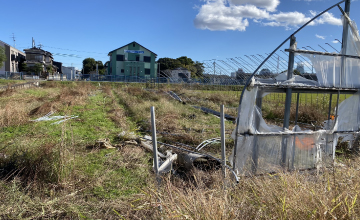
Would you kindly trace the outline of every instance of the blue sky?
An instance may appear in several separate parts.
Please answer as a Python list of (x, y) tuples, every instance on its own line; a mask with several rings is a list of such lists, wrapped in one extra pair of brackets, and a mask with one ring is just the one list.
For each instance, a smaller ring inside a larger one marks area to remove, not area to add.
[[(315, 14), (340, 1), (337, 0), (192, 0), (134, 0), (130, 1), (120, 0), (86, 0), (63, 0), (59, 1), (49, 0), (19, 0), (15, 2), (7, 0), (0, 0), (2, 11), (0, 15), (0, 40), (13, 46), (12, 33), (16, 36), (16, 47), (21, 50), (31, 47), (31, 40), (33, 36), (37, 45), (41, 43), (44, 49), (53, 53), (56, 61), (63, 62), (63, 66), (74, 66), (81, 69), (82, 60), (89, 57), (105, 62), (109, 59), (107, 55), (110, 51), (133, 41), (137, 42), (158, 54), (158, 58), (165, 57), (176, 58), (182, 56), (187, 56), (198, 61), (214, 59), (223, 59), (248, 55), (269, 53), (295, 30)], [(340, 12), (338, 8), (334, 8), (317, 22), (297, 34), (298, 47), (310, 46), (317, 50), (321, 51), (319, 44), (329, 51), (333, 51), (325, 42), (340, 50), (340, 44), (333, 43), (334, 39), (341, 39)], [(360, 7), (360, 1), (352, 1), (350, 17), (358, 23), (360, 22), (360, 15), (354, 12)]]

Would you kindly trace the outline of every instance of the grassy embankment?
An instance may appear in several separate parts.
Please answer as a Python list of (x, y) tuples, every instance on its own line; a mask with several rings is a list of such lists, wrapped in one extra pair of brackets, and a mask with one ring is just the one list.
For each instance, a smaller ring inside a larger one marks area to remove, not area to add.
[[(205, 139), (219, 136), (219, 119), (211, 115), (206, 115), (194, 108), (177, 102), (162, 93), (149, 92), (141, 89), (141, 85), (131, 86), (115, 83), (67, 83), (51, 82), (43, 84), (41, 88), (13, 91), (5, 91), (0, 94), (0, 194), (0, 219), (36, 218), (123, 219), (200, 219), (307, 218), (355, 218), (360, 212), (357, 196), (359, 192), (359, 161), (355, 159), (341, 159), (347, 167), (322, 170), (321, 175), (316, 177), (310, 174), (290, 173), (242, 179), (237, 186), (228, 185), (224, 191), (220, 171), (205, 172), (194, 170), (188, 172), (188, 178), (175, 175), (165, 177), (159, 191), (154, 182), (151, 155), (135, 143), (117, 137), (123, 131), (146, 134), (150, 128), (149, 106), (155, 106), (158, 132), (170, 132), (178, 136), (160, 135), (159, 139), (168, 142), (178, 141), (195, 146)], [(213, 92), (175, 88), (176, 92), (189, 98), (188, 104), (196, 104), (215, 109), (221, 104), (231, 107), (236, 107), (238, 100), (238, 94), (225, 91)], [(51, 111), (57, 112), (53, 115), (75, 115), (79, 117), (57, 125), (52, 121), (34, 122), (30, 121), (46, 114)], [(100, 138), (109, 138), (117, 149), (97, 149), (95, 141)], [(162, 202), (163, 211), (159, 213), (158, 206), (159, 198)], [(213, 147), (208, 149), (214, 154), (218, 156), (219, 151)], [(235, 108), (229, 108), (227, 114), (237, 114)], [(229, 121), (226, 125), (229, 131), (235, 127)]]

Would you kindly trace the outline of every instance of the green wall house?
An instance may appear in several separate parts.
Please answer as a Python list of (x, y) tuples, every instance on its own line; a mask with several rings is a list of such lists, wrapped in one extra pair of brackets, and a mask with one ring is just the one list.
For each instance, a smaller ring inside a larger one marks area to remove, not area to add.
[(155, 78), (157, 75), (157, 64), (155, 61), (157, 55), (151, 51), (134, 41), (134, 42), (128, 44), (112, 51), (110, 51), (108, 55), (110, 59), (108, 66), (108, 74), (116, 77), (126, 77), (131, 76), (129, 77), (150, 78)]

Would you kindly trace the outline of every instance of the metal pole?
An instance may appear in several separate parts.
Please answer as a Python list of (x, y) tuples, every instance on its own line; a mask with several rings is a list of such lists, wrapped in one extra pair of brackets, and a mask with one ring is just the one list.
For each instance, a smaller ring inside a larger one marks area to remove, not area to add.
[[(295, 169), (294, 168), (295, 152), (296, 146), (295, 148), (296, 138), (297, 138), (295, 134), (294, 136), (292, 150), (291, 155), (292, 153), (291, 164), (291, 170)], [(298, 115), (299, 101), (300, 93), (297, 93), (296, 111), (295, 120), (295, 125), (297, 125)]]
[(340, 52), (328, 43), (324, 43), (326, 44), (336, 51), (338, 53)]
[(318, 44), (318, 46), (324, 50), (325, 52), (329, 52), (327, 50), (322, 47), (322, 46)]
[[(154, 165), (154, 169), (156, 177), (157, 185), (158, 183), (158, 188), (160, 188), (159, 168), (158, 156), (157, 143), (156, 131), (155, 114), (155, 108), (153, 105), (151, 108), (151, 123), (152, 137), (153, 149)], [(159, 198), (159, 210), (162, 211), (161, 201)]]
[(296, 108), (295, 123), (295, 125), (297, 125), (298, 115), (299, 101), (300, 93), (297, 93), (297, 97)]
[(157, 180), (158, 178), (158, 171), (159, 167), (158, 158), (157, 141), (156, 132), (155, 113), (155, 108), (153, 105), (151, 108), (151, 126), (152, 136), (153, 150), (154, 164), (154, 168), (156, 176)]
[[(343, 33), (342, 38), (342, 54), (346, 54), (347, 45), (348, 31), (349, 26), (348, 23), (347, 19), (344, 19)], [(344, 57), (342, 57), (342, 65), (340, 77), (340, 87), (342, 86), (343, 82), (344, 80), (345, 82), (345, 72), (346, 58)], [(350, 6), (351, 0), (346, 0), (345, 3), (345, 12), (349, 17), (350, 15)]]
[[(292, 89), (287, 87), (286, 92), (285, 106), (284, 115), (284, 121), (283, 128), (284, 130), (289, 128), (290, 115), (291, 103)], [(282, 140), (281, 153), (282, 153), (281, 160), (281, 166), (284, 167), (286, 166), (287, 148), (287, 146), (288, 136), (283, 136)], [(293, 76), (293, 71), (295, 54), (292, 52), (289, 53), (288, 71), (287, 78), (288, 80), (292, 78)], [(290, 48), (295, 49), (294, 46), (296, 46), (296, 38), (293, 34), (290, 40)]]
[(225, 179), (226, 175), (226, 157), (225, 152), (226, 154), (225, 135), (225, 127), (224, 110), (224, 105), (221, 105), (220, 108), (220, 116), (221, 122), (220, 120), (221, 137), (221, 149), (222, 169), (224, 177)]
[[(258, 165), (259, 152), (258, 137), (257, 135), (254, 135), (254, 139), (252, 157), (252, 173), (255, 175), (257, 171)], [(262, 97), (263, 93), (262, 91), (258, 91), (256, 99), (256, 104), (257, 108), (262, 109)], [(260, 124), (260, 117), (257, 113), (255, 116), (255, 126), (256, 130), (259, 130)]]
[[(284, 123), (283, 128), (288, 128), (289, 126), (290, 111), (291, 103), (291, 96), (292, 90), (293, 89), (289, 88), (287, 89), (286, 90), (286, 98), (284, 118)], [(289, 55), (289, 61), (287, 78), (288, 80), (292, 78), (293, 76), (294, 58), (295, 57), (293, 52), (290, 52)], [(293, 35), (290, 41), (290, 47), (294, 47), (292, 46), (295, 45), (296, 41), (295, 35), (294, 37)]]

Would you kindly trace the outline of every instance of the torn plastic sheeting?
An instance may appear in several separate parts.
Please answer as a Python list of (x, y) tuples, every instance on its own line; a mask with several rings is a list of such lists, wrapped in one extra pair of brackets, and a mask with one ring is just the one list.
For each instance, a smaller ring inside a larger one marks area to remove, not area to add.
[[(359, 56), (360, 54), (360, 38), (358, 33), (358, 29), (356, 24), (355, 21), (350, 21), (349, 27), (348, 29), (346, 53), (350, 55), (354, 55)], [(343, 20), (343, 24), (346, 24), (345, 21), (346, 20)]]
[[(336, 131), (359, 131), (360, 120), (359, 111), (360, 96), (359, 92), (344, 101), (339, 105), (338, 116), (334, 121), (330, 120), (330, 124), (325, 125), (325, 130), (312, 131), (308, 130), (302, 131), (300, 127), (295, 126), (293, 130), (285, 130), (281, 127), (273, 125), (268, 125), (262, 117), (261, 110), (257, 107), (255, 102), (258, 95), (258, 88), (255, 87), (245, 91), (240, 111), (238, 132), (237, 149), (235, 165), (235, 169), (243, 174), (254, 173), (274, 172), (284, 167), (301, 169), (317, 167), (321, 163), (327, 165), (331, 163), (339, 137), (346, 137), (346, 141), (352, 141), (355, 135), (333, 133)], [(286, 143), (286, 152), (285, 165), (279, 162), (284, 160), (281, 149), (283, 143)], [(235, 129), (231, 137), (235, 138)], [(233, 154), (229, 160), (233, 162)], [(267, 95), (261, 94), (261, 98)], [(258, 161), (255, 164), (254, 159)]]
[(297, 75), (296, 75), (292, 77), (292, 78), (281, 83), (279, 84), (282, 85), (288, 85), (305, 86), (319, 86), (319, 83), (316, 81), (307, 79), (301, 76)]
[[(331, 56), (319, 55), (301, 54), (306, 57), (311, 61), (313, 66), (316, 71), (318, 82), (320, 86), (331, 87), (354, 88), (360, 88), (360, 60), (355, 58), (343, 57), (338, 56), (336, 57)], [(348, 28), (348, 34), (346, 51), (345, 51), (341, 51), (342, 54), (346, 53), (348, 55), (360, 56), (360, 43), (358, 37), (358, 31), (355, 22), (351, 22), (350, 28)], [(345, 59), (345, 71), (341, 77), (342, 59)]]
[(357, 73), (360, 72), (360, 60), (353, 58), (343, 58), (346, 60), (345, 65), (345, 72), (341, 77), (341, 71), (342, 57), (338, 56), (334, 57), (335, 56), (318, 55), (302, 54), (306, 57), (312, 62), (313, 66), (316, 71), (316, 75), (320, 86), (329, 87), (355, 88), (360, 88), (360, 75)]
[(338, 116), (336, 121), (337, 123), (334, 129), (337, 131), (359, 131), (360, 127), (360, 92), (356, 93), (339, 104), (338, 112)]
[[(70, 116), (51, 116), (56, 112), (50, 112), (48, 113), (44, 116), (34, 120), (30, 120), (36, 122), (42, 121), (46, 121), (59, 120), (61, 120), (53, 123), (51, 125), (55, 124), (59, 124), (65, 121), (71, 119), (79, 117), (77, 116), (72, 115)], [(64, 119), (62, 120), (59, 119)]]
[(67, 117), (69, 116), (64, 116), (63, 115), (64, 119), (53, 123), (50, 125), (56, 125), (64, 122), (71, 119), (77, 118), (79, 116), (75, 116)]
[[(315, 168), (320, 162), (324, 164), (329, 164), (331, 163), (334, 151), (333, 145), (337, 140), (331, 137), (326, 140), (326, 137), (319, 134), (312, 134), (310, 135), (282, 136), (265, 136), (247, 135), (238, 137), (238, 151), (235, 163), (235, 168), (241, 175), (257, 174), (273, 172), (277, 172), (285, 167), (291, 169), (300, 169)], [(282, 161), (282, 149), (283, 137), (286, 141), (286, 150), (285, 164), (281, 165), (280, 161)], [(233, 153), (228, 160), (232, 163), (233, 161)], [(257, 157), (254, 156), (257, 150)], [(328, 144), (323, 144), (328, 140)], [(255, 167), (255, 160), (257, 165)]]
[(299, 75), (295, 75), (290, 79), (288, 81), (287, 76), (287, 72), (284, 72), (275, 77), (276, 82), (277, 80), (276, 84), (281, 85), (287, 85), (304, 86), (319, 86), (319, 84), (317, 81), (308, 79), (303, 77)]

